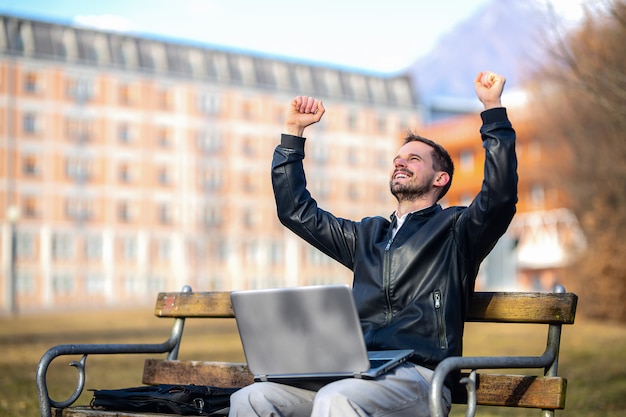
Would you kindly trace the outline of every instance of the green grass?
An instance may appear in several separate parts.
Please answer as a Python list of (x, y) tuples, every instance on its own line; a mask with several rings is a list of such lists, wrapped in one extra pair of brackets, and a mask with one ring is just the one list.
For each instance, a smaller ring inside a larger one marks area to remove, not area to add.
[[(171, 320), (154, 318), (151, 308), (131, 311), (85, 312), (7, 317), (0, 317), (0, 417), (34, 417), (39, 415), (35, 383), (36, 365), (43, 354), (53, 345), (69, 343), (160, 343), (169, 336)], [(621, 417), (626, 409), (626, 326), (613, 325), (579, 320), (575, 325), (564, 327), (561, 346), (560, 374), (568, 378), (567, 408), (556, 413), (563, 416), (606, 417)], [(544, 327), (527, 325), (506, 325), (468, 324), (466, 328), (465, 351), (467, 355), (514, 354), (537, 355), (543, 351), (547, 331)], [(243, 354), (234, 322), (226, 320), (188, 320), (179, 357), (183, 359), (243, 361)], [(77, 404), (87, 404), (91, 397), (90, 389), (118, 388), (141, 385), (142, 362), (148, 355), (91, 355), (87, 361), (86, 389)], [(75, 370), (66, 364), (81, 358), (65, 356), (54, 361), (49, 370), (48, 383), (50, 395), (58, 401), (64, 400), (73, 392), (77, 379)], [(539, 416), (541, 411), (486, 407), (481, 407), (477, 414), (481, 416)], [(453, 406), (452, 417), (464, 415), (464, 406)]]

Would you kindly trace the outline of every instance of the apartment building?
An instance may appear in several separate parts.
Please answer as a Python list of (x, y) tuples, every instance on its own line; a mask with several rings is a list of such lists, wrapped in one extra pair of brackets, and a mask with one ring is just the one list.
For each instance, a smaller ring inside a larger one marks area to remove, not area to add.
[(0, 311), (23, 311), (63, 306), (73, 308), (151, 303), (157, 291), (176, 290), (187, 284), (196, 290), (238, 289), (351, 281), (349, 271), (299, 240), (277, 222), (269, 173), (273, 149), (279, 140), (285, 107), (295, 95), (314, 95), (323, 99), (328, 110), (322, 123), (307, 130), (307, 171), (309, 186), (319, 203), (338, 215), (355, 218), (375, 214), (388, 216), (395, 205), (387, 186), (391, 159), (407, 127), (420, 127), (419, 109), (409, 77), (382, 76), (165, 40), (95, 30), (0, 15)]

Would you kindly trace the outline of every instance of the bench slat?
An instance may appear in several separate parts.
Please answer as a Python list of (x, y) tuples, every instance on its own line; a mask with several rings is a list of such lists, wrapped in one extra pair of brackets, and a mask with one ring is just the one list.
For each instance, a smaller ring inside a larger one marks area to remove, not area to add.
[(155, 315), (159, 317), (170, 317), (174, 318), (181, 317), (204, 318), (233, 318), (234, 314), (231, 303), (230, 296), (230, 292), (194, 292), (190, 293), (180, 292), (175, 292), (159, 293), (157, 299), (155, 307)]
[(577, 305), (577, 296), (572, 293), (509, 293), (487, 292), (476, 292), (468, 311), (466, 321), (477, 322), (500, 322), (523, 323), (568, 324), (573, 324)]
[(142, 383), (147, 385), (168, 384), (187, 384), (204, 385), (224, 387), (242, 387), (253, 383), (253, 376), (248, 370), (246, 363), (237, 363), (198, 361), (165, 360), (157, 359), (147, 359), (145, 362)]
[[(523, 407), (532, 408), (560, 409), (565, 406), (566, 379), (558, 377), (547, 377), (516, 375), (507, 375), (479, 373), (477, 377), (477, 404), (482, 405)], [(144, 369), (144, 374), (142, 382), (149, 385), (154, 385), (162, 383), (173, 384), (185, 384), (208, 385), (235, 387), (242, 387), (253, 382), (253, 377), (245, 364), (239, 363), (167, 360), (155, 359), (146, 359)], [(462, 385), (459, 390), (454, 393), (453, 402), (459, 404), (466, 404), (466, 392)]]
[[(550, 323), (561, 324), (573, 324), (577, 305), (577, 296), (572, 293), (512, 293), (490, 292), (476, 292), (468, 311), (467, 321), (478, 322)], [(229, 318), (234, 317), (230, 297), (230, 292), (199, 292), (189, 293), (177, 292), (159, 293), (155, 307), (155, 315), (161, 317)]]
[[(563, 409), (565, 405), (567, 382), (566, 378), (534, 376), (477, 373), (477, 405), (550, 409)], [(465, 386), (459, 385), (453, 396), (453, 404), (467, 404)]]
[[(52, 409), (52, 416), (55, 417), (175, 417), (177, 416), (174, 414), (150, 413), (140, 412), (116, 411), (102, 410), (95, 410), (85, 406), (78, 406), (64, 409)], [(217, 415), (226, 415), (226, 413), (216, 414)]]

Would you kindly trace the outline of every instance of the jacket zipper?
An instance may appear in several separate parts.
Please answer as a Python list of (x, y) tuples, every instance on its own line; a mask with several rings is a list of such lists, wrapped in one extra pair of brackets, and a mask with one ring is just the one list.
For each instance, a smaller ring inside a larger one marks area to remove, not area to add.
[(392, 308), (389, 291), (390, 285), (390, 248), (393, 241), (393, 237), (390, 237), (386, 245), (385, 250), (383, 276), (383, 288), (385, 293), (387, 305), (387, 309), (385, 313), (385, 325), (391, 321), (393, 315)]
[(440, 348), (443, 350), (447, 348), (447, 343), (446, 334), (445, 323), (443, 315), (442, 302), (442, 296), (440, 290), (436, 290), (433, 294), (434, 306), (437, 320), (437, 324), (439, 340)]

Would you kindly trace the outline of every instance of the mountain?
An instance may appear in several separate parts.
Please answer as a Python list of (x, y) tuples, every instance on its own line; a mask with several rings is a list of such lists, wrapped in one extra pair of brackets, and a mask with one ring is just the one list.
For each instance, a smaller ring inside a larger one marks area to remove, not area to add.
[[(477, 104), (474, 91), (473, 80), (479, 71), (488, 70), (503, 74), (507, 79), (507, 91), (520, 86), (526, 76), (545, 59), (548, 41), (548, 18), (545, 12), (539, 8), (536, 2), (493, 0), (474, 15), (459, 24), (440, 39), (430, 53), (416, 61), (407, 71), (412, 78), (418, 96), (425, 107), (437, 112), (446, 107), (452, 112), (467, 111), (474, 111)], [(467, 103), (472, 103), (469, 108)]]

